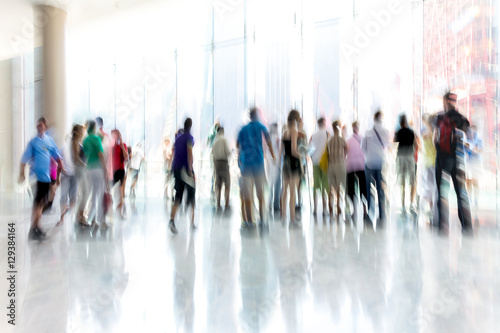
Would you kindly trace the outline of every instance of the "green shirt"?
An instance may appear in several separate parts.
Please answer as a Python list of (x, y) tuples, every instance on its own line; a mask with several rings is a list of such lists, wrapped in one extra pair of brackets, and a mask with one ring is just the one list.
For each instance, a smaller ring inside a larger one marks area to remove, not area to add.
[(87, 159), (87, 169), (92, 169), (96, 168), (101, 167), (98, 154), (99, 152), (103, 153), (103, 149), (101, 141), (99, 137), (94, 134), (91, 134), (84, 140), (83, 145), (83, 150), (85, 155)]

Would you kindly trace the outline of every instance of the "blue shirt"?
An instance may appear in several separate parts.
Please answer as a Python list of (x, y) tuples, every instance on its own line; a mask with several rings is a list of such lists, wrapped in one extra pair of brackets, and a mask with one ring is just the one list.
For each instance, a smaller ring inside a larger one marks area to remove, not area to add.
[(55, 143), (51, 137), (45, 134), (41, 136), (37, 136), (30, 140), (21, 159), (21, 163), (25, 164), (27, 163), (31, 163), (33, 172), (34, 172), (39, 182), (49, 183), (51, 182), (50, 171), (50, 166), (51, 158), (54, 158), (57, 162), (60, 158), (60, 153)]
[(266, 127), (257, 121), (252, 121), (242, 128), (238, 135), (237, 143), (238, 142), (240, 151), (239, 156), (241, 164), (241, 170), (242, 174), (255, 171), (264, 171), (264, 160), (262, 136), (263, 134), (266, 140), (270, 140), (270, 137)]
[(190, 165), (188, 168), (188, 156), (187, 151), (188, 147), (192, 148), (194, 145), (194, 139), (192, 135), (188, 132), (184, 133), (177, 137), (174, 143), (174, 156), (172, 164), (172, 170), (182, 170), (180, 169), (185, 168), (188, 170), (192, 169)]

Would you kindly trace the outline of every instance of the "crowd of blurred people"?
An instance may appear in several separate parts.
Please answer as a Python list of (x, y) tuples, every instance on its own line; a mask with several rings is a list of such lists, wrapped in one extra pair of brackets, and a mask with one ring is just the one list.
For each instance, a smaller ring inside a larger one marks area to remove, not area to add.
[[(113, 196), (117, 202), (116, 211), (122, 219), (126, 218), (124, 199), (127, 174), (131, 173), (132, 181), (130, 189), (131, 196), (135, 196), (135, 188), (140, 167), (145, 158), (140, 142), (132, 149), (124, 143), (121, 133), (117, 128), (112, 131), (110, 135), (103, 131), (103, 119), (98, 117), (94, 120), (88, 120), (84, 125), (78, 124), (73, 125), (71, 133), (61, 147), (57, 147), (53, 139), (47, 134), (48, 124), (46, 119), (43, 117), (37, 120), (37, 135), (30, 140), (21, 159), (19, 183), (24, 183), (26, 178), (25, 171), (27, 163), (31, 166), (31, 171), (36, 179), (32, 190), (34, 201), (32, 215), (32, 222), (29, 234), (31, 238), (45, 237), (40, 221), (43, 211), (51, 208), (56, 192), (60, 188), (60, 217), (56, 226), (63, 224), (67, 214), (75, 210), (75, 220), (81, 227), (105, 228), (109, 226), (105, 219), (111, 219), (113, 208)], [(114, 187), (116, 195), (111, 195)]]
[[(324, 116), (317, 119), (316, 131), (309, 137), (306, 133), (301, 115), (297, 110), (291, 110), (282, 129), (277, 123), (270, 124), (269, 129), (259, 120), (259, 110), (253, 107), (249, 113), (250, 121), (240, 129), (235, 141), (236, 153), (231, 148), (231, 138), (225, 137), (225, 130), (218, 121), (214, 124), (207, 141), (212, 169), (211, 190), (216, 212), (231, 211), (231, 158), (237, 161), (242, 227), (265, 226), (268, 213), (281, 218), (291, 226), (301, 226), (302, 192), (312, 193), (311, 214), (318, 215), (318, 199), (322, 204), (321, 214), (326, 216), (349, 217), (361, 210), (365, 222), (383, 227), (387, 219), (388, 177), (389, 152), (395, 151), (395, 173), (401, 196), (401, 212), (405, 217), (408, 212), (419, 213), (421, 201), (428, 205), (424, 214), (428, 222), (440, 232), (446, 234), (448, 229), (448, 190), (452, 182), (457, 196), (458, 216), (464, 232), (470, 233), (472, 229), (469, 191), (477, 204), (479, 189), (477, 175), (480, 171), (483, 143), (475, 126), (456, 110), (456, 95), (448, 92), (443, 98), (443, 111), (435, 115), (423, 114), (421, 131), (415, 132), (405, 114), (400, 115), (393, 138), (384, 124), (384, 114), (380, 109), (373, 115), (373, 126), (362, 135), (360, 121), (354, 121), (350, 126), (335, 119), (331, 124), (331, 132)], [(25, 181), (25, 165), (30, 164), (36, 179), (30, 236), (35, 237), (45, 236), (40, 223), (42, 212), (51, 207), (56, 191), (60, 185), (60, 218), (57, 225), (64, 223), (65, 216), (74, 210), (76, 222), (85, 227), (107, 227), (106, 218), (112, 216), (114, 198), (116, 212), (122, 219), (126, 219), (125, 184), (130, 177), (130, 196), (134, 199), (141, 166), (145, 159), (142, 141), (137, 142), (132, 148), (125, 143), (119, 130), (114, 128), (109, 135), (103, 129), (103, 119), (98, 117), (83, 124), (75, 124), (64, 145), (59, 148), (47, 133), (47, 120), (41, 117), (37, 123), (37, 135), (29, 142), (21, 160), (20, 182)], [(171, 142), (167, 136), (162, 144), (165, 175), (165, 198), (172, 197), (169, 226), (172, 233), (178, 233), (174, 219), (186, 193), (186, 206), (191, 208), (191, 228), (195, 230), (196, 181), (193, 150), (192, 119), (188, 117)], [(417, 174), (417, 164), (422, 167)]]

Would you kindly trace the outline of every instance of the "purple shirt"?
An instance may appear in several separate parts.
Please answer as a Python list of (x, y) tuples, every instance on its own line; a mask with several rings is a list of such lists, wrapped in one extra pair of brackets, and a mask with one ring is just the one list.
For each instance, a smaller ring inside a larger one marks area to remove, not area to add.
[(192, 148), (194, 145), (194, 139), (192, 135), (188, 132), (177, 137), (174, 143), (174, 156), (172, 164), (172, 170), (182, 170), (180, 169), (185, 168), (188, 170), (192, 169), (192, 166), (188, 166), (188, 156), (187, 151), (188, 147)]
[(361, 147), (362, 138), (358, 134), (354, 134), (347, 140), (348, 152), (346, 159), (346, 173), (361, 171), (365, 171), (365, 159)]

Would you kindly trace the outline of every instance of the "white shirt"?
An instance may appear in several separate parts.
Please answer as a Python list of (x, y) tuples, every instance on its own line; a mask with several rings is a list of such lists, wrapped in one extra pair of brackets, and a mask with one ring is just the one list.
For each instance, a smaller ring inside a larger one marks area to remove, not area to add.
[(326, 148), (326, 147), (328, 139), (326, 128), (315, 133), (311, 136), (311, 145), (314, 150), (311, 154), (311, 159), (313, 163), (313, 165), (319, 165), (322, 156)]
[(73, 156), (71, 148), (71, 140), (67, 141), (62, 148), (61, 154), (63, 158), (63, 163), (65, 171), (65, 174), (71, 176), (75, 175), (73, 159)]
[[(386, 150), (390, 143), (389, 132), (385, 129), (384, 129), (380, 123), (376, 122), (373, 128), (367, 131), (365, 136), (362, 141), (362, 149), (365, 156), (365, 162), (367, 167), (374, 170), (381, 170), (384, 163), (385, 159)], [(377, 131), (378, 137), (375, 131)]]
[(141, 169), (140, 168), (141, 163), (144, 158), (144, 153), (140, 147), (141, 146), (136, 146), (132, 148), (132, 156), (130, 160), (129, 168), (137, 170)]

